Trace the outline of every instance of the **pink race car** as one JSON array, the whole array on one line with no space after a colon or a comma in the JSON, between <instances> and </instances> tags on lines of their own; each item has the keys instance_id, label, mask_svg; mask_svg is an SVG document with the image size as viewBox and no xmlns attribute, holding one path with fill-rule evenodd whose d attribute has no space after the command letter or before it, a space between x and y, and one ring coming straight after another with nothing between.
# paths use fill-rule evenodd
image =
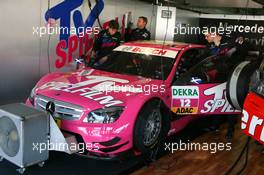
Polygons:
<instances>
[{"instance_id":1,"label":"pink race car","mask_svg":"<svg viewBox=\"0 0 264 175\"><path fill-rule=\"evenodd\" d=\"M62 131L75 136L78 142L86 144L85 156L104 158L114 158L128 152L148 154L152 152L162 141L167 136L178 132L199 115L226 114L236 114L241 112L232 108L226 97L226 83L228 76L227 66L220 57L212 56L208 57L207 49L203 46L181 43L163 43L155 41L126 43L116 48L111 54L92 65L74 72L64 73L51 73L43 77L33 89L26 103L38 109L45 110L49 101L55 105L54 117Z\"/></svg>"}]
</instances>

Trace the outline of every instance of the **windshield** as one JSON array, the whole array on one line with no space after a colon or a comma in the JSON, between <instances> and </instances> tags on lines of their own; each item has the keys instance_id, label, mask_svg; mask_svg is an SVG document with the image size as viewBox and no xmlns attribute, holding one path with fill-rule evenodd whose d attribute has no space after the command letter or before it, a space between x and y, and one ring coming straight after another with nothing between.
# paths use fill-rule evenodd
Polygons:
<instances>
[{"instance_id":1,"label":"windshield","mask_svg":"<svg viewBox=\"0 0 264 175\"><path fill-rule=\"evenodd\" d=\"M175 59L166 57L149 55L145 54L134 53L128 52L114 51L109 55L105 57L104 57L99 60L100 64L95 64L91 66L93 68L99 70L101 70L114 73L131 75L140 76L148 78L157 79L161 80L163 79L165 80L168 76L173 66L174 62Z\"/></svg>"}]
</instances>

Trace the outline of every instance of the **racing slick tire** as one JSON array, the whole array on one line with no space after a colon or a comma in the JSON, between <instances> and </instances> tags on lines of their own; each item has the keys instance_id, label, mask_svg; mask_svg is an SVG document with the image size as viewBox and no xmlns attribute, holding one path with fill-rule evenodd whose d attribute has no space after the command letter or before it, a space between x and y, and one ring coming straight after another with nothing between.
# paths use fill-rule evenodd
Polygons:
<instances>
[{"instance_id":1,"label":"racing slick tire","mask_svg":"<svg viewBox=\"0 0 264 175\"><path fill-rule=\"evenodd\" d=\"M249 61L243 61L236 66L229 77L227 82L226 93L227 99L234 109L241 110L243 109L243 105L247 94L249 89L249 87L250 79L252 75L257 68L257 64Z\"/></svg>"},{"instance_id":2,"label":"racing slick tire","mask_svg":"<svg viewBox=\"0 0 264 175\"><path fill-rule=\"evenodd\" d=\"M155 149L156 150L164 141L168 133L170 124L169 118L161 104L161 103L163 103L158 100L154 100L145 104L141 111L140 112L136 121L134 129L134 135L133 137L134 147L144 155L151 156L151 155Z\"/></svg>"}]
</instances>

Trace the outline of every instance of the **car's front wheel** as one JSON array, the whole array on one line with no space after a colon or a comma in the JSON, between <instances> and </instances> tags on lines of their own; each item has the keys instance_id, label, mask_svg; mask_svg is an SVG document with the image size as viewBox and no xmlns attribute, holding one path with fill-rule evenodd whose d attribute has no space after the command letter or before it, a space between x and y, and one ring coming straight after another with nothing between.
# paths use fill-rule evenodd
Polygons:
<instances>
[{"instance_id":1,"label":"car's front wheel","mask_svg":"<svg viewBox=\"0 0 264 175\"><path fill-rule=\"evenodd\" d=\"M165 116L162 115L161 106L159 101L152 101L148 103L147 103L140 112L135 125L134 132L134 145L137 150L144 154L149 154L158 147L160 143L164 140L167 134L168 130L166 129L166 125L168 121L165 120Z\"/></svg>"}]
</instances>

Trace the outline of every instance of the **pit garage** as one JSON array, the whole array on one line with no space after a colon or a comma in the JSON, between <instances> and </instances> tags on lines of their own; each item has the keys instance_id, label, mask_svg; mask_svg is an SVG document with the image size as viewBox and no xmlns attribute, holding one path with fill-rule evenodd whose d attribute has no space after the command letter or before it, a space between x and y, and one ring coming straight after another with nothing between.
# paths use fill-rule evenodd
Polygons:
<instances>
[{"instance_id":1,"label":"pit garage","mask_svg":"<svg viewBox=\"0 0 264 175\"><path fill-rule=\"evenodd\" d=\"M49 0L22 1L0 1L1 42L0 49L0 175L26 174L31 175L49 174L54 175L114 174L126 174L145 175L149 174L206 175L264 174L264 54L264 0L222 0L218 1L206 0Z\"/></svg>"}]
</instances>

